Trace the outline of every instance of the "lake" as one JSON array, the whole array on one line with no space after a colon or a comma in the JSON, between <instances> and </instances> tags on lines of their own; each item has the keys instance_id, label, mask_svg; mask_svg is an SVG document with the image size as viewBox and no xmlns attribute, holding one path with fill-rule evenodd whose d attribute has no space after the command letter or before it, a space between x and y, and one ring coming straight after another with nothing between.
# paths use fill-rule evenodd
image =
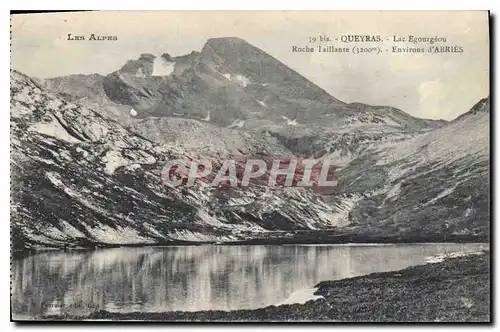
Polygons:
<instances>
[{"instance_id":1,"label":"lake","mask_svg":"<svg viewBox=\"0 0 500 332\"><path fill-rule=\"evenodd\" d=\"M145 312L248 309L295 302L301 302L313 298L314 287L319 281L347 278L371 273L403 269L412 265L425 264L432 255L456 252L471 252L489 248L489 244L448 244L351 245L223 246L219 245L124 248L101 249L92 251L58 251L44 252L14 260L11 267L12 285L12 310L14 319L35 318L40 315L56 315L65 313L83 315L101 309L116 312L140 311Z\"/></svg>"}]
</instances>

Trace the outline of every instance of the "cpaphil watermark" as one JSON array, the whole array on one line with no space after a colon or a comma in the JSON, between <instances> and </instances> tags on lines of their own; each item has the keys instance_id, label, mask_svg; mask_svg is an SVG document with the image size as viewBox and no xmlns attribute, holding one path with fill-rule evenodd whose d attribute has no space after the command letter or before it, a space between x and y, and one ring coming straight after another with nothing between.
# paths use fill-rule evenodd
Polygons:
<instances>
[{"instance_id":1,"label":"cpaphil watermark","mask_svg":"<svg viewBox=\"0 0 500 332\"><path fill-rule=\"evenodd\" d=\"M221 160L213 158L202 158L197 160L183 159L168 160L161 173L161 182L168 187L203 185L214 187L244 187L252 185L275 187L335 187L338 183L333 173L337 167L328 159L286 158L277 159L263 158L246 159L240 158Z\"/></svg>"}]
</instances>

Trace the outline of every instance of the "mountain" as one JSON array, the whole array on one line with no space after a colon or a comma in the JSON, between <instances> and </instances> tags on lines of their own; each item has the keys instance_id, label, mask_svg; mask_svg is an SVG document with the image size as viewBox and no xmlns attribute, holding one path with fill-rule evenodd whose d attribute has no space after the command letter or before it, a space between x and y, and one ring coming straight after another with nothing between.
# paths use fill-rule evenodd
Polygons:
<instances>
[{"instance_id":1,"label":"mountain","mask_svg":"<svg viewBox=\"0 0 500 332\"><path fill-rule=\"evenodd\" d=\"M93 74L83 78L79 74L45 80L48 89L54 92L65 93L78 99L105 94L113 103L129 106L126 110L127 116L132 108L134 117L184 117L212 123L223 126L235 125L247 129L253 129L268 125L292 125L304 123L322 123L325 117L334 122L354 123L354 122L387 124L397 126L415 125L424 129L433 128L441 122L414 118L396 109L387 107L372 107L358 103L347 104L340 101L295 71L291 69L270 55L239 38L213 38L208 40L200 52L192 52L186 55L173 57L166 53L158 57L151 54L141 54L138 59L129 60L121 68L105 76ZM82 88L87 91L87 95L81 93Z\"/></svg>"},{"instance_id":2,"label":"mountain","mask_svg":"<svg viewBox=\"0 0 500 332\"><path fill-rule=\"evenodd\" d=\"M229 125L236 121L252 120L257 121L283 121L282 116L301 121L311 118L317 118L328 112L331 106L343 104L320 88L266 53L256 48L239 38L215 38L208 40L200 53L194 52L185 56L175 57L165 54L158 58L149 54L143 54L136 60L129 60L123 67L104 78L103 87L110 99L118 103L132 106L138 113L138 117L151 116L184 116L200 120L206 120L221 125ZM154 70L160 67L164 70Z\"/></svg>"},{"instance_id":3,"label":"mountain","mask_svg":"<svg viewBox=\"0 0 500 332\"><path fill-rule=\"evenodd\" d=\"M192 157L196 151L183 150L175 144L157 144L109 119L103 117L95 111L67 101L47 91L36 81L14 70L11 77L11 134L12 228L14 248L25 248L76 246L86 246L100 244L170 243L177 241L223 241L245 239L273 230L308 229L335 225L334 209L326 205L313 191L300 188L286 188L272 192L264 187L224 189L201 187L171 189L160 184L160 174L166 160Z\"/></svg>"},{"instance_id":4,"label":"mountain","mask_svg":"<svg viewBox=\"0 0 500 332\"><path fill-rule=\"evenodd\" d=\"M182 241L230 241L271 238L291 238L302 232L323 232L374 239L388 237L427 238L453 236L487 236L489 232L489 99L483 99L468 112L451 122L415 118L393 107L342 102L266 53L238 38L210 38L201 51L181 56L143 54L108 75L72 75L39 81L15 71L11 74L11 133L12 233L15 248L65 247L116 244L164 244ZM249 187L219 188L204 186L169 188L160 182L161 171L167 160L208 158L219 164L228 157L240 162L256 156L269 160L291 158L330 158L336 166L335 176L340 185L327 191L298 187L271 189L261 184Z\"/></svg>"},{"instance_id":5,"label":"mountain","mask_svg":"<svg viewBox=\"0 0 500 332\"><path fill-rule=\"evenodd\" d=\"M338 176L349 184L343 188L348 192L370 192L369 197L362 197L351 212L352 225L375 228L374 231L381 233L425 235L438 234L466 234L470 235L489 234L490 212L490 137L489 98L481 100L469 111L447 125L409 139L382 147L353 161Z\"/></svg>"},{"instance_id":6,"label":"mountain","mask_svg":"<svg viewBox=\"0 0 500 332\"><path fill-rule=\"evenodd\" d=\"M265 52L238 38L212 38L207 41L201 51L175 57L165 53L158 57L151 54L141 54L137 59L129 60L118 70L105 76L95 74L84 77L77 75L47 79L44 84L48 90L61 94L69 101L76 101L85 106L99 110L100 114L107 116L152 140L164 142L176 137L182 142L189 132L191 145L205 145L205 137L219 137L218 146L226 146L224 142L235 141L237 149L254 144L254 139L249 143L233 135L225 137L227 131L220 128L239 129L247 136L264 137L274 147L276 141L294 154L309 156L317 152L334 154L342 165L353 159L367 147L382 141L397 141L442 126L447 122L415 118L400 110L386 106L372 106L359 103L346 104L333 97L316 85ZM212 146L212 150L221 151L218 147Z\"/></svg>"}]
</instances>

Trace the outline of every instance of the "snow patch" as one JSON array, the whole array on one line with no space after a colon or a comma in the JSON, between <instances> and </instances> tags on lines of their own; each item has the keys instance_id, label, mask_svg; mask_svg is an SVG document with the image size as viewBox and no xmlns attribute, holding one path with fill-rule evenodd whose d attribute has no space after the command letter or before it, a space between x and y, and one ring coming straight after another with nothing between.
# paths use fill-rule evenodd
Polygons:
<instances>
[{"instance_id":1,"label":"snow patch","mask_svg":"<svg viewBox=\"0 0 500 332\"><path fill-rule=\"evenodd\" d=\"M161 57L156 57L153 64L153 71L152 76L168 76L174 71L175 67L175 62L173 61L168 61Z\"/></svg>"},{"instance_id":2,"label":"snow patch","mask_svg":"<svg viewBox=\"0 0 500 332\"><path fill-rule=\"evenodd\" d=\"M331 203L328 208L334 211L330 212L319 212L318 215L321 219L329 221L331 225L337 225L341 226L346 225L350 222L349 219L349 214L353 209L357 202L361 200L363 196L359 194L353 194L349 197L341 197L339 201Z\"/></svg>"},{"instance_id":3,"label":"snow patch","mask_svg":"<svg viewBox=\"0 0 500 332\"><path fill-rule=\"evenodd\" d=\"M246 87L249 83L250 85L250 81L247 77L237 74L234 80L234 82L243 87Z\"/></svg>"},{"instance_id":4,"label":"snow patch","mask_svg":"<svg viewBox=\"0 0 500 332\"><path fill-rule=\"evenodd\" d=\"M88 125L86 128L87 130L87 134L91 134L88 136L92 136L94 140L98 140L104 137L108 134L108 128L107 128L103 125L96 122L92 122L89 127Z\"/></svg>"},{"instance_id":5,"label":"snow patch","mask_svg":"<svg viewBox=\"0 0 500 332\"><path fill-rule=\"evenodd\" d=\"M449 195L454 191L459 184L458 182L457 184L452 187L445 190L437 195L437 196L430 200L426 203L423 205L425 206L429 205L440 199Z\"/></svg>"},{"instance_id":6,"label":"snow patch","mask_svg":"<svg viewBox=\"0 0 500 332\"><path fill-rule=\"evenodd\" d=\"M141 165L139 164L132 164L127 166L126 165L126 169L131 171L135 171L139 169L141 169Z\"/></svg>"},{"instance_id":7,"label":"snow patch","mask_svg":"<svg viewBox=\"0 0 500 332\"><path fill-rule=\"evenodd\" d=\"M37 123L29 127L27 131L35 132L53 137L71 143L80 143L81 141L68 133L64 128L54 117L50 116L50 122L44 123Z\"/></svg>"},{"instance_id":8,"label":"snow patch","mask_svg":"<svg viewBox=\"0 0 500 332\"><path fill-rule=\"evenodd\" d=\"M285 116L282 116L282 120L283 118L286 122L287 120L287 125L291 125L294 126L298 125L298 121L295 119L292 120Z\"/></svg>"},{"instance_id":9,"label":"snow patch","mask_svg":"<svg viewBox=\"0 0 500 332\"><path fill-rule=\"evenodd\" d=\"M81 237L85 237L85 234L83 233L67 222L61 219L60 220L60 225L62 229L62 232L66 235L75 238Z\"/></svg>"},{"instance_id":10,"label":"snow patch","mask_svg":"<svg viewBox=\"0 0 500 332\"><path fill-rule=\"evenodd\" d=\"M123 157L120 151L114 150L112 150L107 152L105 156L102 158L102 162L105 163L105 172L110 175L112 175L116 169L120 167L127 166L129 163L129 161Z\"/></svg>"},{"instance_id":11,"label":"snow patch","mask_svg":"<svg viewBox=\"0 0 500 332\"><path fill-rule=\"evenodd\" d=\"M210 121L211 111L209 111L207 115L204 119L204 121Z\"/></svg>"},{"instance_id":12,"label":"snow patch","mask_svg":"<svg viewBox=\"0 0 500 332\"><path fill-rule=\"evenodd\" d=\"M210 215L207 211L200 209L198 211L198 217L202 220L204 224L220 227L225 225L216 218Z\"/></svg>"},{"instance_id":13,"label":"snow patch","mask_svg":"<svg viewBox=\"0 0 500 332\"><path fill-rule=\"evenodd\" d=\"M106 225L100 225L95 227L91 227L86 225L86 228L93 238L98 241L103 243L112 244L126 244L149 243L153 243L154 241L150 239L142 237L137 230L127 227L116 226L116 228L111 227Z\"/></svg>"},{"instance_id":14,"label":"snow patch","mask_svg":"<svg viewBox=\"0 0 500 332\"><path fill-rule=\"evenodd\" d=\"M257 100L257 101L262 107L266 107L267 109L267 105L265 104L266 103L260 100Z\"/></svg>"},{"instance_id":15,"label":"snow patch","mask_svg":"<svg viewBox=\"0 0 500 332\"><path fill-rule=\"evenodd\" d=\"M11 106L11 116L14 118L19 118L30 114L33 112L29 108L22 106L17 102L13 102Z\"/></svg>"},{"instance_id":16,"label":"snow patch","mask_svg":"<svg viewBox=\"0 0 500 332\"><path fill-rule=\"evenodd\" d=\"M143 225L148 231L149 232L153 235L157 237L164 238L166 237L158 231L153 225L146 223L143 224Z\"/></svg>"},{"instance_id":17,"label":"snow patch","mask_svg":"<svg viewBox=\"0 0 500 332\"><path fill-rule=\"evenodd\" d=\"M29 157L40 162L50 165L57 165L51 160L46 159L36 156L33 156Z\"/></svg>"},{"instance_id":18,"label":"snow patch","mask_svg":"<svg viewBox=\"0 0 500 332\"><path fill-rule=\"evenodd\" d=\"M50 99L47 104L47 108L54 110L55 110L59 109L62 104L62 101L58 99Z\"/></svg>"},{"instance_id":19,"label":"snow patch","mask_svg":"<svg viewBox=\"0 0 500 332\"><path fill-rule=\"evenodd\" d=\"M426 260L427 263L438 263L442 262L446 259L461 257L463 257L473 255L482 255L485 253L481 251L465 252L459 251L461 252L442 253L427 257Z\"/></svg>"},{"instance_id":20,"label":"snow patch","mask_svg":"<svg viewBox=\"0 0 500 332\"><path fill-rule=\"evenodd\" d=\"M77 152L83 155L84 158L87 158L89 155L89 153L85 150L79 147L76 147L76 152Z\"/></svg>"},{"instance_id":21,"label":"snow patch","mask_svg":"<svg viewBox=\"0 0 500 332\"><path fill-rule=\"evenodd\" d=\"M200 242L223 241L233 241L238 239L233 236L229 235L225 236L221 236L211 235L206 233L196 232L189 230L186 229L182 230L176 230L168 234L171 239L181 240L193 242Z\"/></svg>"},{"instance_id":22,"label":"snow patch","mask_svg":"<svg viewBox=\"0 0 500 332\"><path fill-rule=\"evenodd\" d=\"M228 127L229 128L242 128L244 125L244 120L239 120L237 119L233 121Z\"/></svg>"},{"instance_id":23,"label":"snow patch","mask_svg":"<svg viewBox=\"0 0 500 332\"><path fill-rule=\"evenodd\" d=\"M242 87L246 87L249 83L250 85L250 80L246 77L242 75L239 74L233 75L229 73L224 73L226 74L220 74L228 80L236 84L241 86Z\"/></svg>"},{"instance_id":24,"label":"snow patch","mask_svg":"<svg viewBox=\"0 0 500 332\"><path fill-rule=\"evenodd\" d=\"M48 178L56 187L60 188L64 187L64 185L57 174L58 173L51 172L47 172L46 175Z\"/></svg>"},{"instance_id":25,"label":"snow patch","mask_svg":"<svg viewBox=\"0 0 500 332\"><path fill-rule=\"evenodd\" d=\"M295 291L286 299L277 305L303 304L311 300L316 300L321 298L325 298L321 295L314 295L314 293L319 289L317 288L306 288Z\"/></svg>"}]
</instances>

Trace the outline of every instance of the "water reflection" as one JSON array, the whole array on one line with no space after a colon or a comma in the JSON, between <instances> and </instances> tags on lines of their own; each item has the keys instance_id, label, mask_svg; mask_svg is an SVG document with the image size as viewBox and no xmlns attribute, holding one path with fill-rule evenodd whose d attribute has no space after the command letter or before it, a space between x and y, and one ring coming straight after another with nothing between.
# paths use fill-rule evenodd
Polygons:
<instances>
[{"instance_id":1,"label":"water reflection","mask_svg":"<svg viewBox=\"0 0 500 332\"><path fill-rule=\"evenodd\" d=\"M167 311L226 310L262 307L283 302L298 290L312 287L320 281L346 278L375 272L401 269L411 265L425 263L426 257L440 253L463 251L475 251L488 246L479 244L417 244L413 245L357 246L221 246L119 248L74 252L47 252L12 261L12 305L14 318L35 318L42 314L84 314L101 309L120 312L143 311Z\"/></svg>"}]
</instances>

